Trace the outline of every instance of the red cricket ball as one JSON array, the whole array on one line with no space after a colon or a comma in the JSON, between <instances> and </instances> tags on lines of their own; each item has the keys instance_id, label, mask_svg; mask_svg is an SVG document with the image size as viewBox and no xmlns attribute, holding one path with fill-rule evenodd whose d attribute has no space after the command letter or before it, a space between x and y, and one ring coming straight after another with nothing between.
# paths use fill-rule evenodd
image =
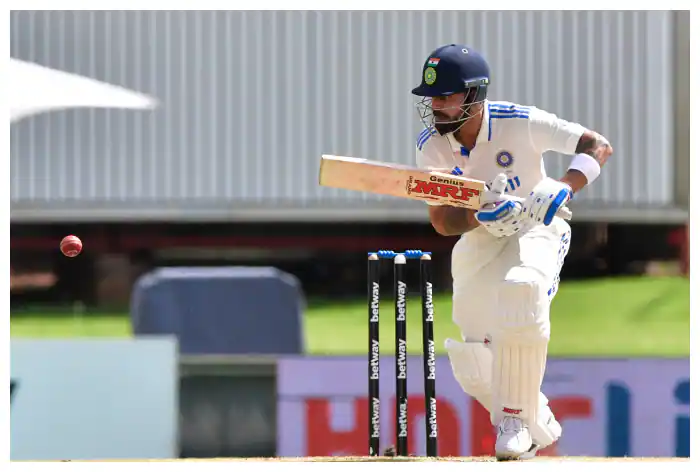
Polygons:
<instances>
[{"instance_id":1,"label":"red cricket ball","mask_svg":"<svg viewBox=\"0 0 700 472\"><path fill-rule=\"evenodd\" d=\"M73 235L68 235L62 239L60 244L60 248L63 254L68 257L75 257L81 253L83 245L81 240L77 236Z\"/></svg>"}]
</instances>

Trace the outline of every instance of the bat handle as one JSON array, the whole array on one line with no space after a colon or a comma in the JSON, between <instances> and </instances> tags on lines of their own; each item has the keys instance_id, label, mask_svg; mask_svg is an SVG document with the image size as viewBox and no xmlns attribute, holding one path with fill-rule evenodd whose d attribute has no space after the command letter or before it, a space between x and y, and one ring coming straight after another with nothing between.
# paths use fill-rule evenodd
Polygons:
<instances>
[{"instance_id":1,"label":"bat handle","mask_svg":"<svg viewBox=\"0 0 700 472\"><path fill-rule=\"evenodd\" d=\"M567 207L566 206L559 208L559 209L555 215L559 217L566 220L571 220L573 215L571 210ZM525 201L525 199L523 198L512 197L512 199L521 202L521 203Z\"/></svg>"},{"instance_id":2,"label":"bat handle","mask_svg":"<svg viewBox=\"0 0 700 472\"><path fill-rule=\"evenodd\" d=\"M556 216L558 216L563 219L567 220L571 220L572 216L572 212L569 208L564 206L565 207L562 207L557 211Z\"/></svg>"}]
</instances>

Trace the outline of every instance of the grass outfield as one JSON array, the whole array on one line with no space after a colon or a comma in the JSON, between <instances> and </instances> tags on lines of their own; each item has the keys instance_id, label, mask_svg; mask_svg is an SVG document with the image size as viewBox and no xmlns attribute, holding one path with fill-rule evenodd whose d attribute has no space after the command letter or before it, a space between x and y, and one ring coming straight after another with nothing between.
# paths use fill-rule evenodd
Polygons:
<instances>
[{"instance_id":1,"label":"grass outfield","mask_svg":"<svg viewBox=\"0 0 700 472\"><path fill-rule=\"evenodd\" d=\"M549 353L553 356L598 356L602 357L643 356L684 357L690 354L690 285L688 279L671 277L657 278L635 278L603 279L562 283L552 308L552 334ZM366 300L339 302L331 300L311 299L305 317L305 335L309 353L331 355L366 354L367 335L366 316ZM124 315L90 315L78 317L32 314L11 317L11 336L16 337L59 337L98 336L121 337L130 335L129 318ZM447 337L459 337L458 331L451 321L451 295L441 295L434 298L436 314L435 337L439 353L445 353L441 342ZM418 298L410 298L409 303L408 330L409 352L420 353L421 325ZM383 354L393 354L393 301L387 297L381 307L387 321L380 327L380 337Z\"/></svg>"}]
</instances>

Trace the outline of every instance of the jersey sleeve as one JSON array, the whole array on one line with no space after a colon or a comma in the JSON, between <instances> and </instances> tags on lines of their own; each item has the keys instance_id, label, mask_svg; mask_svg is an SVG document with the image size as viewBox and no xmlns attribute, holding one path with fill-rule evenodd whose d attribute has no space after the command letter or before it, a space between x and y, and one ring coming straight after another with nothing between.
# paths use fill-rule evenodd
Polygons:
<instances>
[{"instance_id":1,"label":"jersey sleeve","mask_svg":"<svg viewBox=\"0 0 700 472\"><path fill-rule=\"evenodd\" d=\"M416 166L420 168L426 168L431 169L436 168L440 168L440 161L431 153L425 153L422 149L416 148Z\"/></svg>"},{"instance_id":2,"label":"jersey sleeve","mask_svg":"<svg viewBox=\"0 0 700 472\"><path fill-rule=\"evenodd\" d=\"M530 113L529 126L530 137L533 145L538 152L553 151L568 155L573 155L579 140L586 129L582 125L564 120L557 117L556 115L534 107Z\"/></svg>"},{"instance_id":3,"label":"jersey sleeve","mask_svg":"<svg viewBox=\"0 0 700 472\"><path fill-rule=\"evenodd\" d=\"M430 141L431 137L435 135L433 132L431 136L427 136L427 131L423 131L418 137L416 144L416 166L420 168L426 168L433 169L444 168L446 167L439 155L435 150Z\"/></svg>"}]
</instances>

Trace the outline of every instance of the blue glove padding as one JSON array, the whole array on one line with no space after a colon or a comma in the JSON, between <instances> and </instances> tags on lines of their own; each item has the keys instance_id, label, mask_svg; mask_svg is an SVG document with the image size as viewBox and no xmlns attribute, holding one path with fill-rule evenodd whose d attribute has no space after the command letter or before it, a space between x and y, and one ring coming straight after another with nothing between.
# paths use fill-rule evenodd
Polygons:
<instances>
[{"instance_id":1,"label":"blue glove padding","mask_svg":"<svg viewBox=\"0 0 700 472\"><path fill-rule=\"evenodd\" d=\"M520 211L520 209L516 207L517 203L511 200L505 200L489 205L489 208L482 207L476 214L477 220L483 223L500 221L511 218L515 213Z\"/></svg>"},{"instance_id":2,"label":"blue glove padding","mask_svg":"<svg viewBox=\"0 0 700 472\"><path fill-rule=\"evenodd\" d=\"M523 204L523 212L532 223L550 225L554 218L560 210L564 209L568 201L572 198L573 194L572 189L565 183L549 178L545 178L536 185ZM564 213L560 213L560 216Z\"/></svg>"}]
</instances>

